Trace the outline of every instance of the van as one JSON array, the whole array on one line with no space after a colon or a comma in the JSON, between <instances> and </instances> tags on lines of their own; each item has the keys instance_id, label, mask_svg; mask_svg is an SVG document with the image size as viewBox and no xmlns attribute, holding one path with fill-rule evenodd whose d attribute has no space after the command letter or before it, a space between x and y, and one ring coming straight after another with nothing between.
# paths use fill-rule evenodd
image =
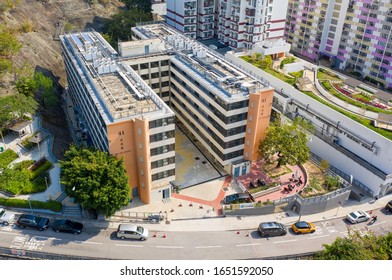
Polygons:
<instances>
[{"instance_id":1,"label":"van","mask_svg":"<svg viewBox=\"0 0 392 280\"><path fill-rule=\"evenodd\" d=\"M147 239L148 237L148 229L146 229L139 225L131 224L120 224L118 227L116 234L117 238L124 239L135 239L143 241Z\"/></svg>"},{"instance_id":2,"label":"van","mask_svg":"<svg viewBox=\"0 0 392 280\"><path fill-rule=\"evenodd\" d=\"M258 228L258 231L261 237L267 237L278 236L282 236L287 234L287 229L283 224L275 222L263 222L262 224L261 222Z\"/></svg>"}]
</instances>

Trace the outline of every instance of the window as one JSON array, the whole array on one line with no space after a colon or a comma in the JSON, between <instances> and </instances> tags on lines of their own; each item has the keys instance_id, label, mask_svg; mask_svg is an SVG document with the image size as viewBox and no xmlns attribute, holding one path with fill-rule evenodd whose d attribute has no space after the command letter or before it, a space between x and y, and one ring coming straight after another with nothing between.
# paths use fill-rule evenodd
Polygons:
<instances>
[{"instance_id":1,"label":"window","mask_svg":"<svg viewBox=\"0 0 392 280\"><path fill-rule=\"evenodd\" d=\"M144 64L140 64L140 69L144 70L142 69L148 69L148 63L142 63Z\"/></svg>"},{"instance_id":2,"label":"window","mask_svg":"<svg viewBox=\"0 0 392 280\"><path fill-rule=\"evenodd\" d=\"M157 62L151 62L151 68L155 68L159 67L159 63Z\"/></svg>"}]
</instances>

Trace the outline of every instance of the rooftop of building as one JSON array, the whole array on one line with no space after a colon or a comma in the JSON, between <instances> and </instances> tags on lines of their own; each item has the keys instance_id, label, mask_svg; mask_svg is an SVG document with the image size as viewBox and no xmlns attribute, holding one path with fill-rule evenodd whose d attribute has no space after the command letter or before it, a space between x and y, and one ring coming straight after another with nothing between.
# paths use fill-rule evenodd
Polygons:
<instances>
[{"instance_id":1,"label":"rooftop of building","mask_svg":"<svg viewBox=\"0 0 392 280\"><path fill-rule=\"evenodd\" d=\"M160 112L172 112L169 108L141 78L136 74L132 68L122 61L118 60L118 54L102 37L99 33L93 31L91 32L75 33L62 36L62 40L68 43L83 72L82 78L91 90L93 96L97 98L96 105L102 110L105 121L111 122L128 118L130 119L151 113L156 114Z\"/></svg>"},{"instance_id":2,"label":"rooftop of building","mask_svg":"<svg viewBox=\"0 0 392 280\"><path fill-rule=\"evenodd\" d=\"M235 99L240 98L254 92L269 88L269 85L264 85L259 81L227 61L225 57L209 48L197 41L183 35L165 23L161 22L144 25L139 25L133 29L143 39L160 38L165 44L167 52L172 54L173 58L181 62L201 76L204 80L210 84L212 90L220 93L222 98L235 101Z\"/></svg>"}]
</instances>

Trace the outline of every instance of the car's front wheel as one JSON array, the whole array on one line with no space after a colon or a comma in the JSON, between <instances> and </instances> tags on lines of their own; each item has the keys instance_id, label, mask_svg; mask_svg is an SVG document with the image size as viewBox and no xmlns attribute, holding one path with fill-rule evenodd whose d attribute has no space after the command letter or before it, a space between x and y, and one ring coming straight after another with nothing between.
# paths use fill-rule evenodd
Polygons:
<instances>
[{"instance_id":1,"label":"car's front wheel","mask_svg":"<svg viewBox=\"0 0 392 280\"><path fill-rule=\"evenodd\" d=\"M10 224L7 222L3 222L4 227L5 226L8 226Z\"/></svg>"},{"instance_id":2,"label":"car's front wheel","mask_svg":"<svg viewBox=\"0 0 392 280\"><path fill-rule=\"evenodd\" d=\"M126 238L123 236L121 236L120 239L124 240Z\"/></svg>"},{"instance_id":3,"label":"car's front wheel","mask_svg":"<svg viewBox=\"0 0 392 280\"><path fill-rule=\"evenodd\" d=\"M146 238L142 237L141 236L140 241L144 241L145 239Z\"/></svg>"}]
</instances>

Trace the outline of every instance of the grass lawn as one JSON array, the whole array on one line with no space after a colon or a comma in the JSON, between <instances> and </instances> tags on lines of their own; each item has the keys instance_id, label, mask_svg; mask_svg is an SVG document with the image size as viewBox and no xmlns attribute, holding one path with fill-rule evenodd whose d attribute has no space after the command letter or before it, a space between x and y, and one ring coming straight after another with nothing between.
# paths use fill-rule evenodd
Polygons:
<instances>
[{"instance_id":1,"label":"grass lawn","mask_svg":"<svg viewBox=\"0 0 392 280\"><path fill-rule=\"evenodd\" d=\"M392 132L379 128L373 126L370 120L364 118L348 112L345 110L330 103L319 97L312 92L308 91L301 91L305 94L320 102L327 106L344 115L363 125L390 140L392 140Z\"/></svg>"},{"instance_id":2,"label":"grass lawn","mask_svg":"<svg viewBox=\"0 0 392 280\"><path fill-rule=\"evenodd\" d=\"M18 157L17 153L10 149L8 149L1 153L0 154L0 169L6 168L11 162L18 158Z\"/></svg>"},{"instance_id":3,"label":"grass lawn","mask_svg":"<svg viewBox=\"0 0 392 280\"><path fill-rule=\"evenodd\" d=\"M338 82L342 82L342 79L341 79L336 75L323 69L319 69L317 72L317 79L322 80L329 80Z\"/></svg>"}]
</instances>

